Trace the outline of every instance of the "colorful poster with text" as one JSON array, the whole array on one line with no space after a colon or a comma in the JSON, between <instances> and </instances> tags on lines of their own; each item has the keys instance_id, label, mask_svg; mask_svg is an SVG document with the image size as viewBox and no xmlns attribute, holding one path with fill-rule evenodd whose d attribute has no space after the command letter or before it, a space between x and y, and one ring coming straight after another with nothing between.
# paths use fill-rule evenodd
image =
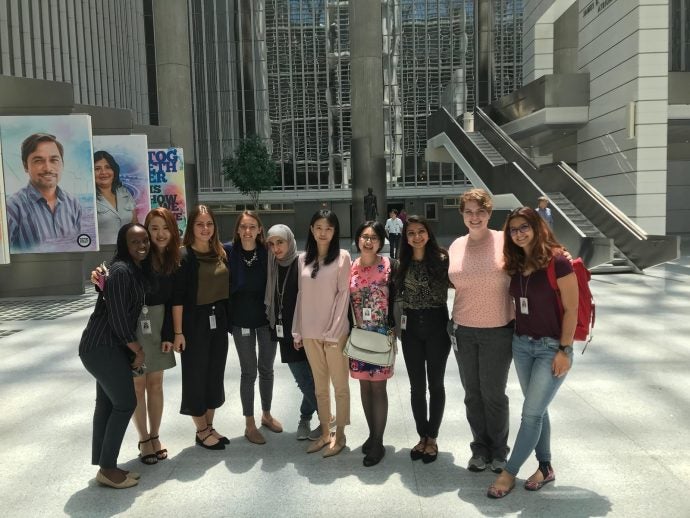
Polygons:
<instances>
[{"instance_id":1,"label":"colorful poster with text","mask_svg":"<svg viewBox=\"0 0 690 518\"><path fill-rule=\"evenodd\" d=\"M151 203L151 208L163 207L169 209L175 216L181 236L186 228L187 216L183 153L183 148L169 148L167 149L149 149L148 153L149 175Z\"/></svg>"},{"instance_id":2,"label":"colorful poster with text","mask_svg":"<svg viewBox=\"0 0 690 518\"><path fill-rule=\"evenodd\" d=\"M11 254L94 251L99 249L96 219L96 208L91 127L91 120L89 115L61 115L57 116L0 116L0 142L3 152L2 157L9 247Z\"/></svg>"},{"instance_id":3,"label":"colorful poster with text","mask_svg":"<svg viewBox=\"0 0 690 518\"><path fill-rule=\"evenodd\" d=\"M109 135L93 137L96 202L99 240L101 244L115 244L118 232L122 225L132 222L143 223L151 207L148 166L148 148L146 135Z\"/></svg>"}]
</instances>

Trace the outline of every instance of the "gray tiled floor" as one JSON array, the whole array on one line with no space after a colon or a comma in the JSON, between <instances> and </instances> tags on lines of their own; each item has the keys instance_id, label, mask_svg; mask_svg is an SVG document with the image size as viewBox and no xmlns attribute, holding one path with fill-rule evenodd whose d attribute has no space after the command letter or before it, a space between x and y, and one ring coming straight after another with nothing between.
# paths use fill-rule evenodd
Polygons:
<instances>
[{"instance_id":1,"label":"gray tiled floor","mask_svg":"<svg viewBox=\"0 0 690 518\"><path fill-rule=\"evenodd\" d=\"M90 422L93 409L94 381L83 369L76 354L78 340L91 310L73 302L61 318L26 321L0 316L0 330L19 331L0 339L4 359L0 366L0 500L5 516L329 516L546 516L573 517L608 516L690 516L690 256L686 255L677 262L648 270L645 275L625 274L593 277L592 286L599 307L595 338L584 356L577 355L575 365L551 407L556 483L534 494L519 487L504 500L492 501L484 496L492 474L474 474L463 469L469 456L469 438L457 368L451 356L446 377L447 399L446 414L439 439L440 459L429 465L409 461L409 448L417 441L409 405L409 386L402 358L396 364L397 373L389 382L390 413L386 436L387 456L378 467L363 469L359 447L366 435L356 382L352 381L352 425L348 429L348 450L332 460L304 453L305 444L295 440L299 398L287 366L277 363L273 410L287 430L279 436L266 431L268 443L264 446L249 445L244 438L239 393L239 369L232 345L226 372L227 403L218 411L215 426L232 439L225 452L209 452L194 446L191 420L178 415L180 388L179 368L166 373L166 406L161 436L170 451L170 459L149 468L136 460L136 434L130 425L120 457L123 466L142 472L142 484L131 490L115 491L99 487L94 480L96 469L90 465ZM507 389L511 398L511 442L518 427L521 397L513 372ZM525 478L535 467L531 459L519 476Z\"/></svg>"}]
</instances>

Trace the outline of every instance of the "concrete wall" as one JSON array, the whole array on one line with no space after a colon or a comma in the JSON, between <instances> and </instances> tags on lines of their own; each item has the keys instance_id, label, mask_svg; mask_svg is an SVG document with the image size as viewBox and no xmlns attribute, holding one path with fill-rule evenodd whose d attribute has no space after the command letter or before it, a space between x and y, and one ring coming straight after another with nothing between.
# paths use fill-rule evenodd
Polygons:
<instances>
[{"instance_id":1,"label":"concrete wall","mask_svg":"<svg viewBox=\"0 0 690 518\"><path fill-rule=\"evenodd\" d=\"M666 230L667 111L668 97L668 0L615 0L602 9L589 7L592 2L579 0L579 36L578 71L590 73L590 102L589 123L578 132L578 172L611 201L650 233L664 234ZM629 123L630 110L635 111L634 132Z\"/></svg>"}]
</instances>

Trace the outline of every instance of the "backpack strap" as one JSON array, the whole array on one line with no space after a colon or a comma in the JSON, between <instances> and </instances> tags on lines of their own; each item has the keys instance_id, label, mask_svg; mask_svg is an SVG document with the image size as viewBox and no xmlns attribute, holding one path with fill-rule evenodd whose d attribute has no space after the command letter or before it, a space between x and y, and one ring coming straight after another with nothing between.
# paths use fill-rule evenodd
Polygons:
<instances>
[{"instance_id":1,"label":"backpack strap","mask_svg":"<svg viewBox=\"0 0 690 518\"><path fill-rule=\"evenodd\" d=\"M559 311L561 315L561 320L564 313L564 310L561 299L560 291L558 287L555 269L555 257L552 257L547 267L547 276L552 289L556 292Z\"/></svg>"}]
</instances>

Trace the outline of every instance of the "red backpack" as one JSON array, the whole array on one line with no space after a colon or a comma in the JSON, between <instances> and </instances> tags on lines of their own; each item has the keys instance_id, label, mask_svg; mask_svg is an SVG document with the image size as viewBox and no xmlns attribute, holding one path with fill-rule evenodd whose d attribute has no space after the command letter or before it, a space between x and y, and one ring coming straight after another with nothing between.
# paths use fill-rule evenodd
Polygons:
<instances>
[{"instance_id":1,"label":"red backpack","mask_svg":"<svg viewBox=\"0 0 690 518\"><path fill-rule=\"evenodd\" d=\"M589 286L589 282L591 278L591 273L586 267L580 257L571 261L571 263L575 274L577 278L578 288L578 301L577 324L574 336L574 340L581 341L586 341L585 347L583 353L593 336L592 332L595 321L595 303ZM557 293L558 304L561 315L563 314L563 308L557 283L555 268L555 262L553 257L547 268L547 275L550 285Z\"/></svg>"}]
</instances>

